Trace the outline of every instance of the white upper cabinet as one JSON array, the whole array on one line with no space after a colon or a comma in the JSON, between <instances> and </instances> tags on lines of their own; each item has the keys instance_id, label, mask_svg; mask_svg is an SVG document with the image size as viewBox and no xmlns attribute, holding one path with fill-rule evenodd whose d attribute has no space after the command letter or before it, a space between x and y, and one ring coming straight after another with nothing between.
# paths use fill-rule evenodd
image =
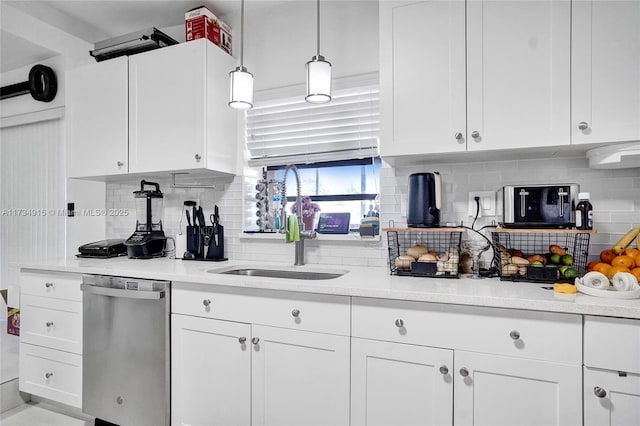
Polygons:
<instances>
[{"instance_id":1,"label":"white upper cabinet","mask_svg":"<svg viewBox=\"0 0 640 426\"><path fill-rule=\"evenodd\" d=\"M571 123L572 143L577 144L613 142L640 140L640 0L609 1L596 0L573 1L572 22L572 119Z\"/></svg>"},{"instance_id":2,"label":"white upper cabinet","mask_svg":"<svg viewBox=\"0 0 640 426\"><path fill-rule=\"evenodd\" d=\"M201 39L129 57L129 156L131 173L193 169L208 169L234 174L237 143L236 134L237 111L228 107L228 72L235 68L235 59L205 39Z\"/></svg>"},{"instance_id":3,"label":"white upper cabinet","mask_svg":"<svg viewBox=\"0 0 640 426\"><path fill-rule=\"evenodd\" d=\"M66 105L67 127L67 173L69 177L87 177L126 174L128 170L128 57L124 56L107 61L93 64L67 72L67 101Z\"/></svg>"},{"instance_id":4,"label":"white upper cabinet","mask_svg":"<svg viewBox=\"0 0 640 426\"><path fill-rule=\"evenodd\" d=\"M570 42L571 4L569 0L514 1L495 0L475 0L467 2L467 120L468 138L467 147L468 151L568 145L570 141Z\"/></svg>"},{"instance_id":5,"label":"white upper cabinet","mask_svg":"<svg viewBox=\"0 0 640 426\"><path fill-rule=\"evenodd\" d=\"M465 1L431 1L380 1L380 74L381 96L381 154L385 156L466 151L465 58Z\"/></svg>"}]
</instances>

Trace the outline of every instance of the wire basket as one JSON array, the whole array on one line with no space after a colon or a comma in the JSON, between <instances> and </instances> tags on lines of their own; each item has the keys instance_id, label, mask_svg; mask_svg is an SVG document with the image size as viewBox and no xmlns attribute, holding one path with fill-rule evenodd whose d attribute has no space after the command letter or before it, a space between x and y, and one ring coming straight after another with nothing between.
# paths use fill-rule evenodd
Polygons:
<instances>
[{"instance_id":1,"label":"wire basket","mask_svg":"<svg viewBox=\"0 0 640 426\"><path fill-rule=\"evenodd\" d=\"M586 274L590 235L593 231L559 230L511 230L499 229L492 233L492 238L497 249L494 254L494 262L498 267L498 272L502 280L537 282L573 282L575 278Z\"/></svg>"},{"instance_id":2,"label":"wire basket","mask_svg":"<svg viewBox=\"0 0 640 426\"><path fill-rule=\"evenodd\" d=\"M383 230L387 232L388 242L390 273L396 275L428 277L458 278L459 274L460 247L461 237L464 230L457 228L389 228Z\"/></svg>"}]
</instances>

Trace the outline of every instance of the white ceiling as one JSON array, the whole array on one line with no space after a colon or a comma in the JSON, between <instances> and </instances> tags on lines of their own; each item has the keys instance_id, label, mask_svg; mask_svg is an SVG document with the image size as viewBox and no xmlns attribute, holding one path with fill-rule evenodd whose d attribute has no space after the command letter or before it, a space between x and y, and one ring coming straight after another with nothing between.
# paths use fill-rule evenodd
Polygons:
<instances>
[{"instance_id":1,"label":"white ceiling","mask_svg":"<svg viewBox=\"0 0 640 426\"><path fill-rule=\"evenodd\" d=\"M165 28L183 24L185 12L195 7L205 5L215 14L224 19L225 15L239 14L240 0L175 0L171 1L161 0L114 0L110 1L98 0L62 0L50 1L0 0L1 5L8 5L89 43L93 43L150 27ZM4 72L34 63L55 55L56 53L27 41L0 29L0 72ZM246 9L257 9L271 6L293 0L246 0Z\"/></svg>"}]
</instances>

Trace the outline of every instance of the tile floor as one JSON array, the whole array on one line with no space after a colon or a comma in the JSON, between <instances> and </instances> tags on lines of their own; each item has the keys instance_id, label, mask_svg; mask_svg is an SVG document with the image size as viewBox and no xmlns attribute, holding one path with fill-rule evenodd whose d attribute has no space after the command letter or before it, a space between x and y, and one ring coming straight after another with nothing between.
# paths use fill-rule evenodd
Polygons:
<instances>
[{"instance_id":1,"label":"tile floor","mask_svg":"<svg viewBox=\"0 0 640 426\"><path fill-rule=\"evenodd\" d=\"M93 426L93 421L86 418L80 418L64 414L58 411L55 411L50 407L45 404L29 402L31 403L24 404L0 414L0 426Z\"/></svg>"}]
</instances>

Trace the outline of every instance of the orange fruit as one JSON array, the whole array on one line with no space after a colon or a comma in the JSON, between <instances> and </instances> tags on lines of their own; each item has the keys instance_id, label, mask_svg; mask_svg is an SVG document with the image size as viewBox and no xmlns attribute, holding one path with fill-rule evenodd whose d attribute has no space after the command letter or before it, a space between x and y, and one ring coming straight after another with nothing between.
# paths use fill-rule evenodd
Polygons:
<instances>
[{"instance_id":1,"label":"orange fruit","mask_svg":"<svg viewBox=\"0 0 640 426\"><path fill-rule=\"evenodd\" d=\"M611 264L611 261L617 256L615 252L611 249L605 249L600 253L600 257L601 261L606 263Z\"/></svg>"},{"instance_id":2,"label":"orange fruit","mask_svg":"<svg viewBox=\"0 0 640 426\"><path fill-rule=\"evenodd\" d=\"M624 266L631 269L635 266L635 262L633 257L628 256L624 255L622 255L615 257L611 262L612 266Z\"/></svg>"},{"instance_id":3,"label":"orange fruit","mask_svg":"<svg viewBox=\"0 0 640 426\"><path fill-rule=\"evenodd\" d=\"M640 267L637 267L633 269L632 268L631 273L634 275L638 281L639 283L640 281Z\"/></svg>"},{"instance_id":4,"label":"orange fruit","mask_svg":"<svg viewBox=\"0 0 640 426\"><path fill-rule=\"evenodd\" d=\"M599 272L603 273L604 275L608 275L609 270L613 267L607 263L601 262L595 265L593 270Z\"/></svg>"},{"instance_id":5,"label":"orange fruit","mask_svg":"<svg viewBox=\"0 0 640 426\"><path fill-rule=\"evenodd\" d=\"M628 248L624 250L622 254L633 258L636 260L636 265L640 266L638 263L637 256L640 255L640 249L634 248Z\"/></svg>"},{"instance_id":6,"label":"orange fruit","mask_svg":"<svg viewBox=\"0 0 640 426\"><path fill-rule=\"evenodd\" d=\"M589 262L587 266L587 271L590 272L595 270L594 268L597 264L602 263L600 260L594 260L590 262Z\"/></svg>"},{"instance_id":7,"label":"orange fruit","mask_svg":"<svg viewBox=\"0 0 640 426\"><path fill-rule=\"evenodd\" d=\"M609 278L612 278L616 273L621 272L630 272L629 268L625 266L612 266L608 271L603 273Z\"/></svg>"}]
</instances>

